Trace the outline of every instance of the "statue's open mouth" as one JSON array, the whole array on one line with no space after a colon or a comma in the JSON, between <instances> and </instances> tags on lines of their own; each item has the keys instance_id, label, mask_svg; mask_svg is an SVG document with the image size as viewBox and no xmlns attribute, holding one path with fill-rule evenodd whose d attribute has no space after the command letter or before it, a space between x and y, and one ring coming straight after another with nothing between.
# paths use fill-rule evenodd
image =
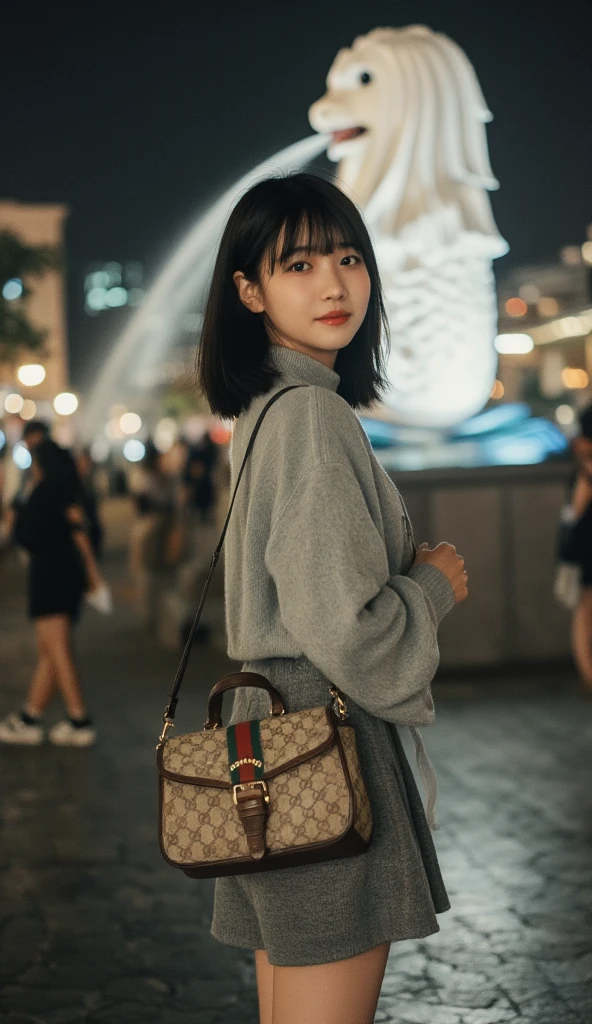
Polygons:
<instances>
[{"instance_id":1,"label":"statue's open mouth","mask_svg":"<svg viewBox=\"0 0 592 1024\"><path fill-rule=\"evenodd\" d=\"M335 144L341 142L355 138L368 131L366 127L355 127L346 129L334 131L332 133L332 140Z\"/></svg>"}]
</instances>

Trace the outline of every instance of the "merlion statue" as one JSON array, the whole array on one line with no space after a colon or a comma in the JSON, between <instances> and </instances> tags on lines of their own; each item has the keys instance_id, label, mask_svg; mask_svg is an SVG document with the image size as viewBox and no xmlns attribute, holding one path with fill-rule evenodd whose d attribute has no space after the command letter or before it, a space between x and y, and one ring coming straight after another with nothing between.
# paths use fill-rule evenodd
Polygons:
<instances>
[{"instance_id":1,"label":"merlion statue","mask_svg":"<svg viewBox=\"0 0 592 1024\"><path fill-rule=\"evenodd\" d=\"M491 261L509 249L494 223L487 191L498 187L489 163L484 123L491 119L472 66L463 51L446 36L419 25L399 29L377 28L338 53L327 75L327 93L309 108L310 123L317 132L332 134L326 155L339 163L337 182L362 208L375 245L387 303L392 339L388 371L393 390L384 398L393 420L416 427L449 427L483 409L495 381L497 306Z\"/></svg>"},{"instance_id":2,"label":"merlion statue","mask_svg":"<svg viewBox=\"0 0 592 1024\"><path fill-rule=\"evenodd\" d=\"M106 411L129 383L144 393L160 375L166 354L191 327L206 295L214 252L228 215L243 190L265 175L301 170L324 150L339 164L337 182L363 209L376 246L392 328L392 353L388 369L392 388L384 403L376 403L369 414L415 427L449 427L479 411L488 399L495 374L496 305L491 260L508 250L492 219L487 190L498 187L489 166L484 124L490 117L472 67L464 53L451 40L420 25L401 29L381 28L355 40L352 48L340 50L327 76L328 92L309 109L315 134L292 144L251 169L204 209L167 262L97 373L85 408L84 437L90 441L104 426Z\"/></svg>"}]
</instances>

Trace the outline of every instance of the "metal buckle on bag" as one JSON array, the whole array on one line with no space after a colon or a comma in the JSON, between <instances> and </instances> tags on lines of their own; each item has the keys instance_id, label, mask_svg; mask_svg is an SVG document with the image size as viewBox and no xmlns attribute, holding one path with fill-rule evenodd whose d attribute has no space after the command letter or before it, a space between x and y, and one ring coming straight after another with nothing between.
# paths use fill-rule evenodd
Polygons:
<instances>
[{"instance_id":1,"label":"metal buckle on bag","mask_svg":"<svg viewBox=\"0 0 592 1024\"><path fill-rule=\"evenodd\" d=\"M258 786L262 788L265 803L269 804L270 802L266 781L264 780L254 780L254 781L241 784L237 784L233 785L233 803L238 806L238 802L237 791L249 789Z\"/></svg>"},{"instance_id":2,"label":"metal buckle on bag","mask_svg":"<svg viewBox=\"0 0 592 1024\"><path fill-rule=\"evenodd\" d=\"M166 734L169 728L174 728L174 722L170 719L165 716L162 718L163 723L163 727L162 732L159 738L159 741L156 747L157 750L163 745L166 739Z\"/></svg>"},{"instance_id":3,"label":"metal buckle on bag","mask_svg":"<svg viewBox=\"0 0 592 1024\"><path fill-rule=\"evenodd\" d=\"M330 693L333 698L333 702L332 706L335 714L342 721L349 719L349 715L346 704L337 688L334 686L330 686Z\"/></svg>"}]
</instances>

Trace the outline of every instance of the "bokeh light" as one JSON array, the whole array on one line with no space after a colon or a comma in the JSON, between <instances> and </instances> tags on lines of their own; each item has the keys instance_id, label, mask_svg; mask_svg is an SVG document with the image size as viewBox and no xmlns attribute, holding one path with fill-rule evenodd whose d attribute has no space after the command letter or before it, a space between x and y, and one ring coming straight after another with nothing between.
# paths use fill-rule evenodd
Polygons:
<instances>
[{"instance_id":1,"label":"bokeh light","mask_svg":"<svg viewBox=\"0 0 592 1024\"><path fill-rule=\"evenodd\" d=\"M496 337L495 342L495 347L498 353L503 354L525 354L531 351L534 347L534 343L529 334L513 333L515 334L501 334Z\"/></svg>"},{"instance_id":2,"label":"bokeh light","mask_svg":"<svg viewBox=\"0 0 592 1024\"><path fill-rule=\"evenodd\" d=\"M11 414L19 414L23 408L24 402L23 398L19 395L15 393L11 393L6 398L4 404L5 411Z\"/></svg>"},{"instance_id":3,"label":"bokeh light","mask_svg":"<svg viewBox=\"0 0 592 1024\"><path fill-rule=\"evenodd\" d=\"M17 376L20 383L28 387L33 387L42 383L46 376L45 368L40 364L25 364L20 367L17 372Z\"/></svg>"},{"instance_id":4,"label":"bokeh light","mask_svg":"<svg viewBox=\"0 0 592 1024\"><path fill-rule=\"evenodd\" d=\"M126 441L123 447L123 454L126 459L131 462L139 462L144 458L146 450L144 444L138 439L133 438Z\"/></svg>"},{"instance_id":5,"label":"bokeh light","mask_svg":"<svg viewBox=\"0 0 592 1024\"><path fill-rule=\"evenodd\" d=\"M558 406L555 412L555 418L559 424L567 426L574 422L575 416L574 410L570 405L563 404Z\"/></svg>"},{"instance_id":6,"label":"bokeh light","mask_svg":"<svg viewBox=\"0 0 592 1024\"><path fill-rule=\"evenodd\" d=\"M540 316L549 317L557 315L559 311L559 305L556 299L552 297L542 296L537 303L537 310Z\"/></svg>"},{"instance_id":7,"label":"bokeh light","mask_svg":"<svg viewBox=\"0 0 592 1024\"><path fill-rule=\"evenodd\" d=\"M505 309L509 316L516 317L523 317L527 312L528 308L526 303L522 298L516 297L512 297L505 302Z\"/></svg>"},{"instance_id":8,"label":"bokeh light","mask_svg":"<svg viewBox=\"0 0 592 1024\"><path fill-rule=\"evenodd\" d=\"M31 466L32 458L30 453L24 444L20 442L14 446L12 455L14 463L22 470L26 470Z\"/></svg>"},{"instance_id":9,"label":"bokeh light","mask_svg":"<svg viewBox=\"0 0 592 1024\"><path fill-rule=\"evenodd\" d=\"M3 298L8 301L13 301L21 297L23 293L23 288L22 281L16 277L5 282L2 291Z\"/></svg>"},{"instance_id":10,"label":"bokeh light","mask_svg":"<svg viewBox=\"0 0 592 1024\"><path fill-rule=\"evenodd\" d=\"M165 417L158 422L154 431L154 444L158 451L162 453L168 452L172 447L178 435L178 426L176 421L169 417Z\"/></svg>"},{"instance_id":11,"label":"bokeh light","mask_svg":"<svg viewBox=\"0 0 592 1024\"><path fill-rule=\"evenodd\" d=\"M564 386L569 389L578 389L587 388L589 381L588 373L584 370L579 368L565 367L562 371L561 376L561 380Z\"/></svg>"},{"instance_id":12,"label":"bokeh light","mask_svg":"<svg viewBox=\"0 0 592 1024\"><path fill-rule=\"evenodd\" d=\"M27 420L32 420L35 416L37 412L37 405L33 400L27 399L24 400L22 409L20 414L22 419Z\"/></svg>"},{"instance_id":13,"label":"bokeh light","mask_svg":"<svg viewBox=\"0 0 592 1024\"><path fill-rule=\"evenodd\" d=\"M119 422L120 427L124 434L132 434L136 433L141 429L142 423L140 416L132 412L127 412L122 415Z\"/></svg>"},{"instance_id":14,"label":"bokeh light","mask_svg":"<svg viewBox=\"0 0 592 1024\"><path fill-rule=\"evenodd\" d=\"M78 399L73 393L64 392L57 395L54 400L54 410L60 415L68 416L73 414L78 408Z\"/></svg>"}]
</instances>

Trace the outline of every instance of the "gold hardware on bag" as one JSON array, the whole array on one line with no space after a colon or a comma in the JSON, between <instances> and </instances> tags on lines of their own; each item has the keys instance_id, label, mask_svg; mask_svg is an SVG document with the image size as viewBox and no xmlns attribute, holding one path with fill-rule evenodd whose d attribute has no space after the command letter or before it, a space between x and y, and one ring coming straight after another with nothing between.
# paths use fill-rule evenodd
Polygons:
<instances>
[{"instance_id":1,"label":"gold hardware on bag","mask_svg":"<svg viewBox=\"0 0 592 1024\"><path fill-rule=\"evenodd\" d=\"M163 729L159 737L159 741L156 747L157 750L163 745L166 739L166 734L169 728L174 728L174 722L166 717L163 717Z\"/></svg>"},{"instance_id":2,"label":"gold hardware on bag","mask_svg":"<svg viewBox=\"0 0 592 1024\"><path fill-rule=\"evenodd\" d=\"M261 760L253 758L242 758L229 766L229 770L232 771L239 767L240 765L245 764L252 764L257 767L261 768L263 764Z\"/></svg>"},{"instance_id":3,"label":"gold hardware on bag","mask_svg":"<svg viewBox=\"0 0 592 1024\"><path fill-rule=\"evenodd\" d=\"M335 714L342 720L346 720L349 716L346 703L338 690L335 686L330 686L330 693L333 698L333 709Z\"/></svg>"},{"instance_id":4,"label":"gold hardware on bag","mask_svg":"<svg viewBox=\"0 0 592 1024\"><path fill-rule=\"evenodd\" d=\"M260 786L262 789L265 803L269 804L270 800L267 788L267 783L263 780L253 780L255 781L233 785L233 801L236 806L238 803L237 790L244 790Z\"/></svg>"}]
</instances>

